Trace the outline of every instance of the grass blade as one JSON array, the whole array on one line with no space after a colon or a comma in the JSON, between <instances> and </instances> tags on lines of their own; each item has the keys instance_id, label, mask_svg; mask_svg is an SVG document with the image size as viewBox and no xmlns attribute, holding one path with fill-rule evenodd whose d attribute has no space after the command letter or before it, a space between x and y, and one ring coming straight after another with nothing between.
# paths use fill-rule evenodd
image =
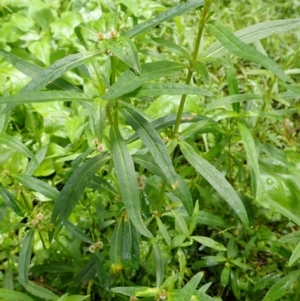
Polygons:
<instances>
[{"instance_id":1,"label":"grass blade","mask_svg":"<svg viewBox=\"0 0 300 301\"><path fill-rule=\"evenodd\" d=\"M269 70L280 79L285 82L290 82L291 80L284 72L275 61L274 61L243 42L238 38L229 30L225 27L216 21L212 21L207 24L207 26L210 31L224 46L226 48L232 53L245 59L249 60L253 62L261 65L265 68Z\"/></svg>"},{"instance_id":2,"label":"grass blade","mask_svg":"<svg viewBox=\"0 0 300 301\"><path fill-rule=\"evenodd\" d=\"M51 218L51 222L54 223L58 220L67 219L70 214L90 181L98 170L102 166L109 160L109 156L105 154L101 154L89 160L84 163L78 168L75 171L70 177L61 192L56 201L55 205L53 209Z\"/></svg>"},{"instance_id":3,"label":"grass blade","mask_svg":"<svg viewBox=\"0 0 300 301\"><path fill-rule=\"evenodd\" d=\"M134 164L131 156L130 155L125 142L116 126L112 126L110 130L110 134L111 148L114 164L115 170L119 184L119 187L124 205L125 205L126 211L133 224L140 233L147 237L152 237L152 235L149 231L145 226L141 217L140 212L141 212L138 186L136 173L134 169Z\"/></svg>"},{"instance_id":4,"label":"grass blade","mask_svg":"<svg viewBox=\"0 0 300 301\"><path fill-rule=\"evenodd\" d=\"M173 187L175 193L181 200L183 204L189 215L191 215L193 210L193 204L191 195L187 186L183 180L178 176L173 166L171 158L167 149L162 140L158 134L149 122L136 111L128 106L121 111L126 120L132 127L136 132L152 155L153 158L156 163L161 169L165 176L165 180Z\"/></svg>"},{"instance_id":5,"label":"grass blade","mask_svg":"<svg viewBox=\"0 0 300 301\"><path fill-rule=\"evenodd\" d=\"M5 187L0 184L0 195L2 198L5 204L14 212L20 216L24 216L24 215L19 205L17 200Z\"/></svg>"},{"instance_id":6,"label":"grass blade","mask_svg":"<svg viewBox=\"0 0 300 301\"><path fill-rule=\"evenodd\" d=\"M299 242L293 251L288 263L288 266L291 267L300 257L300 242Z\"/></svg>"},{"instance_id":7,"label":"grass blade","mask_svg":"<svg viewBox=\"0 0 300 301\"><path fill-rule=\"evenodd\" d=\"M221 172L195 152L193 148L187 143L182 141L180 144L180 148L185 157L194 168L212 185L231 207L236 213L244 225L245 223L246 227L249 223L247 212L243 203L233 188L225 178Z\"/></svg>"},{"instance_id":8,"label":"grass blade","mask_svg":"<svg viewBox=\"0 0 300 301\"><path fill-rule=\"evenodd\" d=\"M234 35L238 38L244 43L249 44L267 37L275 33L282 33L296 28L300 26L300 18L293 19L277 20L268 21L249 26L240 30L235 32ZM228 51L219 41L212 44L203 54L204 57L217 57L224 54Z\"/></svg>"},{"instance_id":9,"label":"grass blade","mask_svg":"<svg viewBox=\"0 0 300 301\"><path fill-rule=\"evenodd\" d=\"M25 156L32 159L37 165L38 163L38 162L34 155L31 152L25 145L16 138L3 133L1 133L0 136L0 143L4 144L17 151L21 153Z\"/></svg>"},{"instance_id":10,"label":"grass blade","mask_svg":"<svg viewBox=\"0 0 300 301\"><path fill-rule=\"evenodd\" d=\"M34 236L34 227L27 232L27 233L23 240L21 250L19 255L18 264L19 278L19 282L25 287L28 283L28 276L30 260L31 259L32 247Z\"/></svg>"},{"instance_id":11,"label":"grass blade","mask_svg":"<svg viewBox=\"0 0 300 301\"><path fill-rule=\"evenodd\" d=\"M125 35L130 38L134 37L147 31L152 28L177 16L179 16L183 14L188 11L203 5L204 1L205 0L191 0L184 3L178 5L158 15L154 18L148 21L142 23L130 29Z\"/></svg>"}]
</instances>

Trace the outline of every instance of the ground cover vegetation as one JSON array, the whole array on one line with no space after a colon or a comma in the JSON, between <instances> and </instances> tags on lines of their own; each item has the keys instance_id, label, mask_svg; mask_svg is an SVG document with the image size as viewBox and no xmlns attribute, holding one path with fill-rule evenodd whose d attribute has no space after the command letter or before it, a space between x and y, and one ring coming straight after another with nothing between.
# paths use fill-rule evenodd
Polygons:
<instances>
[{"instance_id":1,"label":"ground cover vegetation","mask_svg":"<svg viewBox=\"0 0 300 301\"><path fill-rule=\"evenodd\" d=\"M27 0L1 0L0 8L0 300L57 300L61 301L100 300L245 300L250 301L299 300L300 214L299 97L300 49L300 1L216 1L188 0L143 1Z\"/></svg>"}]
</instances>

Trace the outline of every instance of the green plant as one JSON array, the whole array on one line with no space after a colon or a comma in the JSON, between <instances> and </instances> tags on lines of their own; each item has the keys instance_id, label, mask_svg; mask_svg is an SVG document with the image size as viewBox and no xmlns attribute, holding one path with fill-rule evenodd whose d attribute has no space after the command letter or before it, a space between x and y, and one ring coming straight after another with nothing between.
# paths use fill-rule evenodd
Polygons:
<instances>
[{"instance_id":1,"label":"green plant","mask_svg":"<svg viewBox=\"0 0 300 301\"><path fill-rule=\"evenodd\" d=\"M293 140L296 129L290 120L297 111L296 100L300 94L294 78L283 71L275 61L268 57L260 40L269 36L296 28L300 25L299 18L259 23L233 33L210 13L219 9L212 1L191 0L167 9L150 20L135 25L137 12L130 1L120 1L120 10L108 13L98 20L82 23L79 16L66 13L65 17L75 23L76 44L71 38L73 31L69 30L69 40L60 39L60 44L68 50L55 54L51 65L45 69L6 50L0 50L3 57L32 80L16 94L11 96L8 88L1 99L1 130L0 139L3 155L0 193L2 200L2 233L16 232L13 237L5 236L3 255L5 271L0 299L46 300L118 300L143 298L147 300L212 300L211 295L224 300L278 300L290 290L286 300L298 299L300 287L294 284L299 277L299 270L290 268L299 257L299 245L292 251L299 232L291 233L300 223L296 195L300 190L298 149L284 147L284 142ZM195 40L183 46L176 43L176 36L165 28L165 39L160 36L157 27L174 18L180 30L178 17L191 11L186 22L198 22ZM30 44L29 50L46 46L47 35L37 44ZM278 138L278 130L269 131L283 122L286 132ZM280 240L271 232L281 223L279 230L285 234ZM50 51L48 47L46 57L37 57L46 65L50 64ZM18 257L8 247L19 243L21 247ZM14 265L18 261L18 281L15 281ZM268 253L275 257L270 269ZM221 74L223 87L219 86L217 76ZM199 53L202 40L207 49ZM291 220L286 228L282 225L287 221L283 216ZM25 125L27 132L20 130L19 125ZM60 25L52 23L52 32ZM21 285L29 294L21 293ZM212 44L212 35L219 41ZM49 20L54 16L49 8ZM236 61L235 55L244 61ZM9 226L11 217L15 222ZM240 80L239 73L245 74Z\"/></svg>"}]
</instances>

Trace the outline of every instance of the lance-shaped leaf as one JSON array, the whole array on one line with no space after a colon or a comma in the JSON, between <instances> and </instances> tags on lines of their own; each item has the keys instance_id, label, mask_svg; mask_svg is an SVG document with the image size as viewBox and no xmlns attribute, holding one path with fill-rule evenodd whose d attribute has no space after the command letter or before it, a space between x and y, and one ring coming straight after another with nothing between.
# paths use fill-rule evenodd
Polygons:
<instances>
[{"instance_id":1,"label":"lance-shaped leaf","mask_svg":"<svg viewBox=\"0 0 300 301\"><path fill-rule=\"evenodd\" d=\"M234 35L244 42L244 43L249 44L267 37L275 33L280 33L288 31L296 28L300 26L300 18L296 18L294 19L276 20L268 21L249 26L240 30L235 32ZM204 57L209 57L211 56L216 57L225 54L228 50L218 41L211 45L203 54Z\"/></svg>"},{"instance_id":2,"label":"lance-shaped leaf","mask_svg":"<svg viewBox=\"0 0 300 301\"><path fill-rule=\"evenodd\" d=\"M187 143L182 141L180 144L180 148L184 156L195 169L212 185L231 207L236 213L244 225L248 225L249 223L247 212L244 205L242 201L236 192L230 184L225 178L223 174L219 171L212 165L195 152L193 148Z\"/></svg>"},{"instance_id":3,"label":"lance-shaped leaf","mask_svg":"<svg viewBox=\"0 0 300 301\"><path fill-rule=\"evenodd\" d=\"M43 300L55 300L59 297L58 296L48 289L42 286L38 285L33 282L28 282L28 283L25 287L25 288L29 293L42 299Z\"/></svg>"},{"instance_id":4,"label":"lance-shaped leaf","mask_svg":"<svg viewBox=\"0 0 300 301\"><path fill-rule=\"evenodd\" d=\"M32 79L21 91L23 93L33 92L38 91L43 88L66 72L81 65L85 60L89 59L101 54L102 50L94 50L92 51L88 51L72 55L67 56L64 58L57 61L46 69L40 72L38 76Z\"/></svg>"},{"instance_id":5,"label":"lance-shaped leaf","mask_svg":"<svg viewBox=\"0 0 300 301\"><path fill-rule=\"evenodd\" d=\"M249 101L263 99L263 95L255 94L244 94L242 95L232 95L220 98L216 100L211 102L206 106L205 111L206 112L213 110L220 107L224 107L228 105L245 101Z\"/></svg>"},{"instance_id":6,"label":"lance-shaped leaf","mask_svg":"<svg viewBox=\"0 0 300 301\"><path fill-rule=\"evenodd\" d=\"M194 276L192 278L181 290L179 294L176 299L178 301L190 301L192 297L192 296L196 290L199 283L203 276L203 272L199 272Z\"/></svg>"},{"instance_id":7,"label":"lance-shaped leaf","mask_svg":"<svg viewBox=\"0 0 300 301\"><path fill-rule=\"evenodd\" d=\"M260 173L259 171L258 158L259 157L256 148L255 143L250 131L245 124L238 122L238 127L246 152L248 161L250 166L253 170L255 173L258 178Z\"/></svg>"},{"instance_id":8,"label":"lance-shaped leaf","mask_svg":"<svg viewBox=\"0 0 300 301\"><path fill-rule=\"evenodd\" d=\"M102 42L104 46L122 61L134 70L136 74L140 74L141 72L141 68L138 56L138 52L134 44L131 40L126 37L120 37L119 39L122 43L124 47L122 47L112 39L103 40Z\"/></svg>"},{"instance_id":9,"label":"lance-shaped leaf","mask_svg":"<svg viewBox=\"0 0 300 301\"><path fill-rule=\"evenodd\" d=\"M13 149L21 153L25 156L32 159L36 163L38 164L38 162L34 155L31 152L25 145L16 138L12 136L2 133L0 135L0 144L4 144Z\"/></svg>"},{"instance_id":10,"label":"lance-shaped leaf","mask_svg":"<svg viewBox=\"0 0 300 301\"><path fill-rule=\"evenodd\" d=\"M52 212L51 220L53 223L59 220L68 218L76 204L79 200L82 194L90 181L98 170L108 161L110 157L106 154L102 154L88 160L79 167L75 171L70 177L65 185L56 201L55 205Z\"/></svg>"},{"instance_id":11,"label":"lance-shaped leaf","mask_svg":"<svg viewBox=\"0 0 300 301\"><path fill-rule=\"evenodd\" d=\"M31 176L40 164L41 164L45 157L48 149L49 145L46 145L41 148L35 153L35 156L38 162L38 164L37 164L32 160L29 162L26 168L26 169L23 174L26 175Z\"/></svg>"},{"instance_id":12,"label":"lance-shaped leaf","mask_svg":"<svg viewBox=\"0 0 300 301\"><path fill-rule=\"evenodd\" d=\"M120 218L117 222L113 231L110 244L110 250L109 257L111 264L115 265L116 267L121 266L122 266L122 262L123 242L123 237L124 229L123 218Z\"/></svg>"},{"instance_id":13,"label":"lance-shaped leaf","mask_svg":"<svg viewBox=\"0 0 300 301\"><path fill-rule=\"evenodd\" d=\"M173 7L170 9L158 15L154 18L148 21L142 23L132 28L125 34L126 36L131 38L143 33L154 27L175 17L183 14L188 11L203 5L204 1L205 0L191 0Z\"/></svg>"},{"instance_id":14,"label":"lance-shaped leaf","mask_svg":"<svg viewBox=\"0 0 300 301\"><path fill-rule=\"evenodd\" d=\"M72 223L66 220L63 221L64 226L67 230L67 231L71 233L73 237L74 237L81 241L85 242L89 244L93 244L93 242L89 236L87 235L79 228Z\"/></svg>"},{"instance_id":15,"label":"lance-shaped leaf","mask_svg":"<svg viewBox=\"0 0 300 301\"><path fill-rule=\"evenodd\" d=\"M185 208L190 216L192 214L193 208L192 198L189 190L187 186L183 180L178 176L173 166L172 161L167 148L158 134L150 123L134 109L128 106L121 111L126 120L132 127L136 132L152 155L153 158L156 163L161 169L165 176L165 180L167 180L174 190L174 192L182 202Z\"/></svg>"},{"instance_id":16,"label":"lance-shaped leaf","mask_svg":"<svg viewBox=\"0 0 300 301\"><path fill-rule=\"evenodd\" d=\"M188 51L179 45L171 41L165 40L167 39L159 38L153 38L152 40L156 43L170 50L172 52L170 53L175 53L188 59L190 58L190 55Z\"/></svg>"},{"instance_id":17,"label":"lance-shaped leaf","mask_svg":"<svg viewBox=\"0 0 300 301\"><path fill-rule=\"evenodd\" d=\"M146 96L169 95L178 95L187 94L194 95L207 96L212 97L213 95L211 92L206 89L204 89L197 87L189 85L177 83L144 83L141 87L126 96L142 97Z\"/></svg>"},{"instance_id":18,"label":"lance-shaped leaf","mask_svg":"<svg viewBox=\"0 0 300 301\"><path fill-rule=\"evenodd\" d=\"M20 216L24 216L24 215L19 205L17 200L5 187L0 184L0 195L7 206L13 211Z\"/></svg>"},{"instance_id":19,"label":"lance-shaped leaf","mask_svg":"<svg viewBox=\"0 0 300 301\"><path fill-rule=\"evenodd\" d=\"M126 144L120 133L118 128L116 126L112 126L110 130L110 134L111 150L113 158L115 170L117 177L121 194L122 200L125 206L127 213L133 224L140 233L147 237L152 237L152 235L149 231L145 226L142 219L141 214L140 201L139 196L139 192L136 173L134 169L134 164L129 152L126 146Z\"/></svg>"},{"instance_id":20,"label":"lance-shaped leaf","mask_svg":"<svg viewBox=\"0 0 300 301\"><path fill-rule=\"evenodd\" d=\"M6 60L7 60L16 68L24 74L31 78L34 78L38 76L44 69L41 67L32 63L22 59L17 56L2 49L0 49L0 54L4 56ZM48 85L46 86L49 88L55 90L62 90L78 92L82 92L82 90L73 85L64 79L58 78Z\"/></svg>"},{"instance_id":21,"label":"lance-shaped leaf","mask_svg":"<svg viewBox=\"0 0 300 301\"><path fill-rule=\"evenodd\" d=\"M293 252L290 258L288 263L289 267L293 265L300 257L300 242L299 242L293 251Z\"/></svg>"},{"instance_id":22,"label":"lance-shaped leaf","mask_svg":"<svg viewBox=\"0 0 300 301\"><path fill-rule=\"evenodd\" d=\"M32 190L40 193L46 197L53 200L56 200L59 195L59 191L58 190L47 183L43 181L33 177L25 175L20 175L14 174L16 175L12 175L13 178L28 188Z\"/></svg>"},{"instance_id":23,"label":"lance-shaped leaf","mask_svg":"<svg viewBox=\"0 0 300 301\"><path fill-rule=\"evenodd\" d=\"M18 94L10 96L1 97L0 99L0 103L9 104L18 104L35 103L39 103L55 101L89 101L89 102L93 101L93 98L87 94L74 92L56 91L49 91L45 92L38 92L34 93ZM7 110L5 107L4 112Z\"/></svg>"},{"instance_id":24,"label":"lance-shaped leaf","mask_svg":"<svg viewBox=\"0 0 300 301\"><path fill-rule=\"evenodd\" d=\"M74 282L77 283L83 283L84 281L89 282L95 275L97 271L97 258L94 258L88 262L79 272L74 279Z\"/></svg>"},{"instance_id":25,"label":"lance-shaped leaf","mask_svg":"<svg viewBox=\"0 0 300 301\"><path fill-rule=\"evenodd\" d=\"M34 227L27 232L27 233L22 242L21 249L18 260L19 282L25 287L28 282L28 276L30 260L31 259L32 247L34 236Z\"/></svg>"},{"instance_id":26,"label":"lance-shaped leaf","mask_svg":"<svg viewBox=\"0 0 300 301\"><path fill-rule=\"evenodd\" d=\"M18 300L27 301L33 301L35 300L23 293L7 289L0 288L0 299L8 301L14 301Z\"/></svg>"},{"instance_id":27,"label":"lance-shaped leaf","mask_svg":"<svg viewBox=\"0 0 300 301\"><path fill-rule=\"evenodd\" d=\"M290 82L291 80L284 72L277 63L268 57L259 52L250 46L243 42L238 38L229 30L225 27L216 21L212 21L207 24L209 30L223 45L226 48L232 53L245 59L249 60L253 62L261 65L265 68L269 70L273 73L280 79L285 82Z\"/></svg>"},{"instance_id":28,"label":"lance-shaped leaf","mask_svg":"<svg viewBox=\"0 0 300 301\"><path fill-rule=\"evenodd\" d=\"M153 250L156 266L156 286L158 289L161 285L163 281L164 273L164 269L165 265L163 255L161 250L159 246L155 241L153 244Z\"/></svg>"},{"instance_id":29,"label":"lance-shaped leaf","mask_svg":"<svg viewBox=\"0 0 300 301\"><path fill-rule=\"evenodd\" d=\"M133 91L138 88L143 84L143 80L138 76L130 69L128 69L118 78L117 82L112 85L108 90L108 91L103 97L103 99L108 100L110 100L118 98L125 94L127 94Z\"/></svg>"}]
</instances>

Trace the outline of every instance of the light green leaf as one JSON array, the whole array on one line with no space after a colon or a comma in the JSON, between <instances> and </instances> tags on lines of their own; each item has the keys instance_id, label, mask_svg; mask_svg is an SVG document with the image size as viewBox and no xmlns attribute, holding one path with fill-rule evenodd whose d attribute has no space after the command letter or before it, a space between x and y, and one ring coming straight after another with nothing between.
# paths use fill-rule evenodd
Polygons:
<instances>
[{"instance_id":1,"label":"light green leaf","mask_svg":"<svg viewBox=\"0 0 300 301\"><path fill-rule=\"evenodd\" d=\"M207 96L212 97L213 95L210 91L197 87L189 85L177 83L144 83L141 87L127 95L126 96L142 97L146 96L167 95L178 95L187 94L194 95Z\"/></svg>"},{"instance_id":2,"label":"light green leaf","mask_svg":"<svg viewBox=\"0 0 300 301\"><path fill-rule=\"evenodd\" d=\"M191 236L192 239L198 242L203 245L216 250L221 251L226 251L226 249L223 245L208 237L202 236Z\"/></svg>"},{"instance_id":3,"label":"light green leaf","mask_svg":"<svg viewBox=\"0 0 300 301\"><path fill-rule=\"evenodd\" d=\"M72 92L58 91L48 91L46 92L40 92L20 94L9 96L1 97L0 99L0 103L9 104L16 104L35 103L39 103L55 101L90 101L88 102L94 101L92 97L83 93ZM6 111L6 109L3 110Z\"/></svg>"},{"instance_id":4,"label":"light green leaf","mask_svg":"<svg viewBox=\"0 0 300 301\"><path fill-rule=\"evenodd\" d=\"M199 272L194 276L192 278L181 290L176 299L178 301L190 301L192 297L192 296L196 290L198 285L201 280L203 276L203 272Z\"/></svg>"},{"instance_id":5,"label":"light green leaf","mask_svg":"<svg viewBox=\"0 0 300 301\"><path fill-rule=\"evenodd\" d=\"M262 300L263 301L274 301L279 299L285 295L293 286L295 282L298 282L298 279L300 275L300 270L296 270L295 271L291 271L288 275L282 278L273 285L265 296Z\"/></svg>"},{"instance_id":6,"label":"light green leaf","mask_svg":"<svg viewBox=\"0 0 300 301\"><path fill-rule=\"evenodd\" d=\"M170 53L175 53L188 59L190 58L190 55L188 51L179 45L171 41L166 40L162 38L153 38L152 40L156 43L163 47L164 47L170 50L172 52Z\"/></svg>"},{"instance_id":7,"label":"light green leaf","mask_svg":"<svg viewBox=\"0 0 300 301\"><path fill-rule=\"evenodd\" d=\"M243 203L233 188L225 178L223 174L207 161L197 154L191 146L185 142L181 141L180 146L181 150L185 157L194 168L212 185L231 207L236 213L244 225L245 223L246 227L249 223L247 212Z\"/></svg>"},{"instance_id":8,"label":"light green leaf","mask_svg":"<svg viewBox=\"0 0 300 301\"><path fill-rule=\"evenodd\" d=\"M259 155L258 155L254 140L252 136L250 131L244 123L238 122L238 127L244 146L246 151L247 157L250 167L252 167L252 168L258 178L260 174L259 170L258 159Z\"/></svg>"},{"instance_id":9,"label":"light green leaf","mask_svg":"<svg viewBox=\"0 0 300 301\"><path fill-rule=\"evenodd\" d=\"M154 258L155 258L156 270L156 286L158 289L161 285L163 281L164 275L164 260L162 252L159 246L155 241L153 244Z\"/></svg>"},{"instance_id":10,"label":"light green leaf","mask_svg":"<svg viewBox=\"0 0 300 301\"><path fill-rule=\"evenodd\" d=\"M234 35L238 38L244 43L249 44L267 37L275 33L277 34L291 30L296 28L300 26L300 18L294 18L296 19L274 20L268 21L249 26L240 30L235 32ZM203 54L204 57L209 57L211 56L216 57L220 56L224 54L228 51L220 42L216 42L210 46Z\"/></svg>"},{"instance_id":11,"label":"light green leaf","mask_svg":"<svg viewBox=\"0 0 300 301\"><path fill-rule=\"evenodd\" d=\"M7 60L16 68L24 74L31 78L35 78L36 77L44 70L43 68L39 66L22 59L11 53L4 51L6 50L0 49L0 54L2 54L5 58ZM53 90L61 90L82 92L82 90L71 84L67 81L59 78L52 82L47 85L47 87Z\"/></svg>"},{"instance_id":12,"label":"light green leaf","mask_svg":"<svg viewBox=\"0 0 300 301\"><path fill-rule=\"evenodd\" d=\"M72 69L81 65L85 60L90 59L102 53L102 50L95 50L91 51L88 51L72 55L69 55L64 58L57 61L46 69L40 72L38 76L32 79L21 91L23 93L33 92L41 90L43 88L53 81L58 78L63 74Z\"/></svg>"},{"instance_id":13,"label":"light green leaf","mask_svg":"<svg viewBox=\"0 0 300 301\"><path fill-rule=\"evenodd\" d=\"M253 94L246 94L240 95L242 94L238 95L232 95L220 98L216 100L211 102L206 106L205 111L206 112L216 109L216 108L225 107L228 105L235 103L239 103L244 101L261 100L263 99L263 95Z\"/></svg>"},{"instance_id":14,"label":"light green leaf","mask_svg":"<svg viewBox=\"0 0 300 301\"><path fill-rule=\"evenodd\" d=\"M278 64L274 61L243 42L238 38L229 30L225 27L216 21L212 21L207 24L209 30L224 46L226 48L232 53L243 58L251 61L261 65L265 68L269 70L280 79L285 82L290 82L291 80L283 71Z\"/></svg>"},{"instance_id":15,"label":"light green leaf","mask_svg":"<svg viewBox=\"0 0 300 301\"><path fill-rule=\"evenodd\" d=\"M89 118L89 123L91 131L94 137L98 139L99 142L103 141L102 140L103 133L105 126L106 113L106 109L107 101L100 99L95 99L94 104L93 102L93 107L90 111Z\"/></svg>"},{"instance_id":16,"label":"light green leaf","mask_svg":"<svg viewBox=\"0 0 300 301\"><path fill-rule=\"evenodd\" d=\"M54 223L58 220L67 219L70 214L90 181L98 170L108 161L110 157L105 153L90 159L77 168L73 174L69 178L57 199L53 210L51 218L51 222Z\"/></svg>"},{"instance_id":17,"label":"light green leaf","mask_svg":"<svg viewBox=\"0 0 300 301\"><path fill-rule=\"evenodd\" d=\"M110 130L110 134L111 150L113 156L114 166L118 181L123 203L125 204L126 211L133 224L140 233L147 237L152 237L152 235L149 231L145 226L141 217L141 213L137 177L134 167L133 161L126 146L126 144L116 126L112 126Z\"/></svg>"},{"instance_id":18,"label":"light green leaf","mask_svg":"<svg viewBox=\"0 0 300 301\"><path fill-rule=\"evenodd\" d=\"M53 293L53 292L49 290L44 287L38 285L32 282L29 282L25 287L26 290L33 295L43 299L44 300L51 300L59 298L57 297L59 296Z\"/></svg>"},{"instance_id":19,"label":"light green leaf","mask_svg":"<svg viewBox=\"0 0 300 301\"><path fill-rule=\"evenodd\" d=\"M205 301L216 301L216 299L211 297L203 292L198 290L198 291L195 292L195 295L201 299L198 300ZM204 287L203 285L200 289L203 287Z\"/></svg>"},{"instance_id":20,"label":"light green leaf","mask_svg":"<svg viewBox=\"0 0 300 301\"><path fill-rule=\"evenodd\" d=\"M154 18L150 20L137 25L130 29L125 35L130 38L134 37L147 31L152 28L177 16L179 16L183 14L188 11L203 5L204 1L205 0L191 0L173 7L170 9L158 15Z\"/></svg>"},{"instance_id":21,"label":"light green leaf","mask_svg":"<svg viewBox=\"0 0 300 301\"><path fill-rule=\"evenodd\" d=\"M21 175L14 174L16 175L12 175L13 178L28 188L32 190L40 193L50 199L55 200L56 200L59 195L59 191L58 190L47 183L43 181L33 177L25 175Z\"/></svg>"},{"instance_id":22,"label":"light green leaf","mask_svg":"<svg viewBox=\"0 0 300 301\"><path fill-rule=\"evenodd\" d=\"M125 94L127 94L138 88L143 84L143 80L138 76L130 69L127 69L118 79L116 83L115 83L109 88L107 93L103 95L103 99L108 100L112 100L120 97Z\"/></svg>"},{"instance_id":23,"label":"light green leaf","mask_svg":"<svg viewBox=\"0 0 300 301\"><path fill-rule=\"evenodd\" d=\"M85 242L89 244L93 244L93 242L91 238L87 235L79 228L72 223L66 220L64 220L63 223L64 226L73 236L74 237L81 241Z\"/></svg>"},{"instance_id":24,"label":"light green leaf","mask_svg":"<svg viewBox=\"0 0 300 301\"><path fill-rule=\"evenodd\" d=\"M299 242L293 251L293 252L290 258L288 264L290 268L300 257L300 242Z\"/></svg>"},{"instance_id":25,"label":"light green leaf","mask_svg":"<svg viewBox=\"0 0 300 301\"><path fill-rule=\"evenodd\" d=\"M161 234L167 243L169 247L171 244L171 238L166 227L164 223L162 223L161 219L158 217L156 217L156 221L158 226L158 228L161 233Z\"/></svg>"},{"instance_id":26,"label":"light green leaf","mask_svg":"<svg viewBox=\"0 0 300 301\"><path fill-rule=\"evenodd\" d=\"M33 301L35 300L23 293L11 290L0 288L0 299L7 301L14 301L18 300L27 301Z\"/></svg>"},{"instance_id":27,"label":"light green leaf","mask_svg":"<svg viewBox=\"0 0 300 301\"><path fill-rule=\"evenodd\" d=\"M144 81L149 81L161 78L161 77L165 77L174 73L178 71L180 71L187 67L187 65L185 64L180 63L171 61L155 61L157 62L146 63L141 65L141 71L142 69L141 78Z\"/></svg>"},{"instance_id":28,"label":"light green leaf","mask_svg":"<svg viewBox=\"0 0 300 301\"><path fill-rule=\"evenodd\" d=\"M168 151L162 140L158 134L149 122L136 111L128 106L121 111L126 120L132 127L136 132L152 155L153 158L156 163L161 169L165 176L165 178L173 188L174 192L182 202L189 215L191 215L193 210L193 204L191 195L189 190L187 186L183 180L178 176L174 168Z\"/></svg>"},{"instance_id":29,"label":"light green leaf","mask_svg":"<svg viewBox=\"0 0 300 301\"><path fill-rule=\"evenodd\" d=\"M32 160L29 162L26 168L26 169L23 174L29 176L31 176L38 167L41 164L45 157L48 150L49 145L45 145L36 152L35 156L38 162L38 165Z\"/></svg>"},{"instance_id":30,"label":"light green leaf","mask_svg":"<svg viewBox=\"0 0 300 301\"><path fill-rule=\"evenodd\" d=\"M24 215L19 205L17 200L5 187L0 184L0 195L2 198L5 204L13 211L20 216L24 216Z\"/></svg>"},{"instance_id":31,"label":"light green leaf","mask_svg":"<svg viewBox=\"0 0 300 301\"><path fill-rule=\"evenodd\" d=\"M189 232L188 227L185 221L181 215L176 213L176 211L172 210L172 214L174 215L175 221L175 222L177 226L180 230L182 233L183 234L187 237L189 237Z\"/></svg>"},{"instance_id":32,"label":"light green leaf","mask_svg":"<svg viewBox=\"0 0 300 301\"><path fill-rule=\"evenodd\" d=\"M123 237L124 227L122 218L120 218L117 222L113 231L110 244L110 249L109 258L111 263L115 265L121 265L122 263L123 242Z\"/></svg>"},{"instance_id":33,"label":"light green leaf","mask_svg":"<svg viewBox=\"0 0 300 301\"><path fill-rule=\"evenodd\" d=\"M18 269L19 281L25 288L28 283L28 277L29 267L32 251L32 247L34 236L34 228L31 228L23 239L21 249L18 260Z\"/></svg>"},{"instance_id":34,"label":"light green leaf","mask_svg":"<svg viewBox=\"0 0 300 301\"><path fill-rule=\"evenodd\" d=\"M156 296L159 291L159 288L140 287L136 287L116 287L111 289L111 291L118 294L122 294L128 296L147 297L151 297Z\"/></svg>"},{"instance_id":35,"label":"light green leaf","mask_svg":"<svg viewBox=\"0 0 300 301\"><path fill-rule=\"evenodd\" d=\"M13 149L21 153L25 156L32 159L37 165L38 163L38 162L34 155L31 152L25 145L16 138L12 136L2 133L0 135L0 144L4 144Z\"/></svg>"}]
</instances>

